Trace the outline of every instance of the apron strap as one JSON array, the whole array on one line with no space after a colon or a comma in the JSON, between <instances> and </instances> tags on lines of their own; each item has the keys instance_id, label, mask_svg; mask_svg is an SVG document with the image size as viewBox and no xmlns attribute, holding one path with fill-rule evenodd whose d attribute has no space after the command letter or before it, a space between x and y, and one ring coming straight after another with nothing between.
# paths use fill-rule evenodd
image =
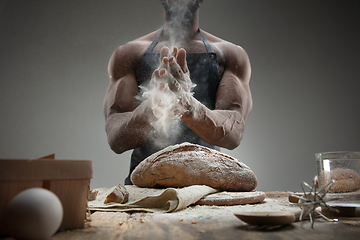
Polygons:
<instances>
[{"instance_id":1,"label":"apron strap","mask_svg":"<svg viewBox=\"0 0 360 240\"><path fill-rule=\"evenodd\" d=\"M210 43L200 29L199 30L200 34L202 38L208 53L215 53L215 50L214 52L213 48Z\"/></svg>"},{"instance_id":2,"label":"apron strap","mask_svg":"<svg viewBox=\"0 0 360 240\"><path fill-rule=\"evenodd\" d=\"M159 39L163 30L163 26L159 31L155 37L153 41L146 51L145 53L152 53L153 50L158 42Z\"/></svg>"}]
</instances>

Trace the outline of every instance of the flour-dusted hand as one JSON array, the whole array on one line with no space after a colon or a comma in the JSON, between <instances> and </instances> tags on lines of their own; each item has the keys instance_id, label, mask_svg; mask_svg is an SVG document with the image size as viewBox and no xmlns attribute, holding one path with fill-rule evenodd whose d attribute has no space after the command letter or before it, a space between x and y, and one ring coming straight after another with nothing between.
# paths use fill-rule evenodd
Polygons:
<instances>
[{"instance_id":1,"label":"flour-dusted hand","mask_svg":"<svg viewBox=\"0 0 360 240\"><path fill-rule=\"evenodd\" d=\"M168 70L172 77L173 77L173 81L169 83L170 88L174 91L181 91L190 92L193 86L192 81L191 83L190 75L186 61L186 53L185 49L181 48L179 51L176 46L175 48L174 46L172 55L168 60Z\"/></svg>"},{"instance_id":2,"label":"flour-dusted hand","mask_svg":"<svg viewBox=\"0 0 360 240\"><path fill-rule=\"evenodd\" d=\"M144 97L151 99L151 106L153 113L158 119L163 118L180 118L182 115L175 115L173 110L174 106L178 105L179 101L180 101L177 93L171 90L167 82L169 77L165 70L155 72L150 82L149 90L144 93ZM161 75L157 73L162 71Z\"/></svg>"},{"instance_id":3,"label":"flour-dusted hand","mask_svg":"<svg viewBox=\"0 0 360 240\"><path fill-rule=\"evenodd\" d=\"M154 114L158 119L162 118L179 119L189 109L189 105L191 94L191 85L192 85L184 56L185 52L179 54L175 46L171 55L169 48L165 47L161 49L160 56L160 63L159 68L155 70L149 85L149 89L145 91L143 97L151 99L152 109ZM180 64L176 62L178 58L180 60Z\"/></svg>"},{"instance_id":4,"label":"flour-dusted hand","mask_svg":"<svg viewBox=\"0 0 360 240\"><path fill-rule=\"evenodd\" d=\"M159 90L158 93L153 96L153 107L154 115L158 117L163 117L165 114L167 118L178 119L185 113L193 109L192 107L191 100L193 94L191 91L195 85L191 82L190 75L186 62L186 51L183 49L178 50L175 46L171 55L168 47L163 47L160 53L160 64L159 68L155 70L150 84L150 88L155 88Z\"/></svg>"}]
</instances>

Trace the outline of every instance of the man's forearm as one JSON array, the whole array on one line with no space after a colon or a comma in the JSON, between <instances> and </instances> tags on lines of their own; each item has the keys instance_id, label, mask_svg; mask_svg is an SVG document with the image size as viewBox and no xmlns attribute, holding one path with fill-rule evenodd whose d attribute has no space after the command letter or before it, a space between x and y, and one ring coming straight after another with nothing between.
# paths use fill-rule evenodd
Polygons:
<instances>
[{"instance_id":1,"label":"man's forearm","mask_svg":"<svg viewBox=\"0 0 360 240\"><path fill-rule=\"evenodd\" d=\"M243 135L245 124L244 119L239 112L231 110L211 110L196 100L194 110L190 112L183 115L181 119L194 133L204 140L210 144L229 149L234 149L239 145Z\"/></svg>"},{"instance_id":2,"label":"man's forearm","mask_svg":"<svg viewBox=\"0 0 360 240\"><path fill-rule=\"evenodd\" d=\"M156 119L152 112L152 110L146 107L146 103L144 102L131 112L117 113L113 113L107 118L106 125L106 130L108 141L110 147L114 152L119 154L131 149L133 149L139 146L144 142L145 142L153 128L151 122Z\"/></svg>"}]
</instances>

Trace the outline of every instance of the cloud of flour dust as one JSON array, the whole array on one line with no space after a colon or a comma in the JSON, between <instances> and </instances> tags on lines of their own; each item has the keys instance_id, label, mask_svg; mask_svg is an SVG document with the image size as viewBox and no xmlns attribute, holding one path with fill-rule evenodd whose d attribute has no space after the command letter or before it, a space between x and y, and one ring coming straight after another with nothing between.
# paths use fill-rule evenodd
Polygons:
<instances>
[{"instance_id":1,"label":"cloud of flour dust","mask_svg":"<svg viewBox=\"0 0 360 240\"><path fill-rule=\"evenodd\" d=\"M181 85L180 91L176 92L172 91L167 84L166 80L162 79L162 81L153 77L150 81L149 84L140 86L142 94L141 94L140 101L148 100L151 107L155 116L157 117L157 121L152 123L155 131L154 137L156 138L156 144L160 147L169 145L169 143L175 143L181 129L180 127L181 121L180 119L182 115L186 110L182 101L188 101L188 99L192 97L193 94L191 90L194 86L189 79L188 83L191 85Z\"/></svg>"},{"instance_id":2,"label":"cloud of flour dust","mask_svg":"<svg viewBox=\"0 0 360 240\"><path fill-rule=\"evenodd\" d=\"M169 29L169 36L170 46L168 46L171 50L175 46L181 46L192 32L187 30L192 29L192 25L194 20L194 16L196 13L202 1L177 0L165 0L166 3L163 2L164 7L168 17L167 22Z\"/></svg>"},{"instance_id":3,"label":"cloud of flour dust","mask_svg":"<svg viewBox=\"0 0 360 240\"><path fill-rule=\"evenodd\" d=\"M195 87L189 77L187 85L183 85L179 91L175 92L170 89L166 81L162 82L157 79L153 76L147 85L140 86L141 92L139 99L141 101L149 100L149 102L154 114L157 118L157 121L152 124L156 133L152 137L156 138L156 143L160 148L176 142L176 139L179 135L181 121L180 118L184 111L181 107L180 102L190 98L193 94L191 90ZM188 29L192 26L193 17L197 9L197 8L192 1L182 0L166 0L163 4L169 17L167 20L168 28L169 49L173 49L174 46L182 46L189 33Z\"/></svg>"}]
</instances>

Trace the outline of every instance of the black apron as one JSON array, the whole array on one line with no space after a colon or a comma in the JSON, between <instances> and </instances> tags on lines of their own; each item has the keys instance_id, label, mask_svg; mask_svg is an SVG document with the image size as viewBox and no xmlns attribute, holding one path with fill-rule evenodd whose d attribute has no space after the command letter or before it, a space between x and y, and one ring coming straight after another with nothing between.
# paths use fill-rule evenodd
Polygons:
<instances>
[{"instance_id":1,"label":"black apron","mask_svg":"<svg viewBox=\"0 0 360 240\"><path fill-rule=\"evenodd\" d=\"M205 45L207 52L203 53L186 53L186 59L190 74L191 81L197 85L193 90L195 98L211 110L215 109L216 93L221 79L221 75L218 64L216 54L209 42L199 28L200 34ZM210 145L200 138L180 120L173 120L179 122L180 133L176 138L166 142L166 146L162 145L160 148L156 142L156 138L161 138L161 136L156 136L157 132L153 131L147 141L133 151L131 158L131 162L129 175L125 180L125 185L131 185L130 175L137 165L148 156L168 146L185 142L197 144L218 150L221 148ZM162 33L162 29L161 29L151 44L143 55L137 76L137 82L138 86L149 82L155 69L159 67L160 53L152 53Z\"/></svg>"}]
</instances>

